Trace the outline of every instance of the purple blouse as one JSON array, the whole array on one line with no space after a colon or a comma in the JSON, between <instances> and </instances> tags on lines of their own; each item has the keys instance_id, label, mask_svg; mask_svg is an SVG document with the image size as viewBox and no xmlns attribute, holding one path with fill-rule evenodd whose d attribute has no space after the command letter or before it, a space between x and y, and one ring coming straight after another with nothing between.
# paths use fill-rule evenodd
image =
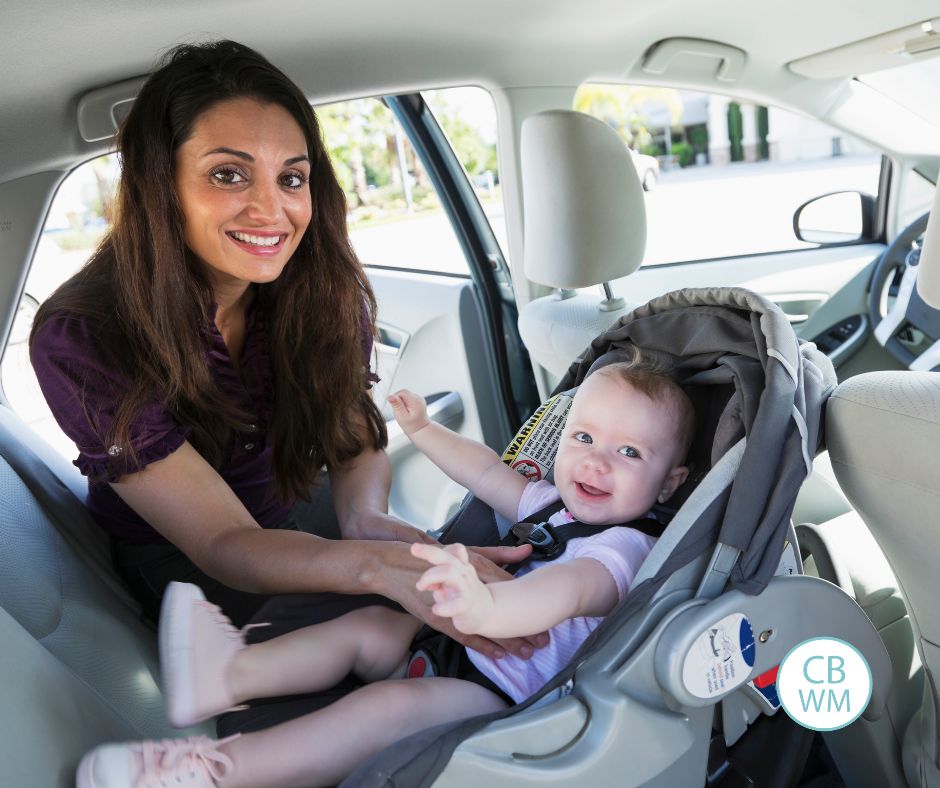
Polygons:
<instances>
[{"instance_id":1,"label":"purple blouse","mask_svg":"<svg viewBox=\"0 0 940 788\"><path fill-rule=\"evenodd\" d=\"M179 423L163 402L156 398L140 410L130 425L129 436L139 461L114 471L113 457L127 455L121 448L104 445L120 400L130 387L128 377L110 364L103 350L108 344L94 320L70 314L57 314L44 323L34 336L30 350L31 361L47 403L64 433L75 442L80 456L73 462L90 481L86 503L95 520L116 538L140 543L166 541L115 493L109 483L168 456L186 441L192 429ZM274 389L263 314L251 304L246 315L246 331L240 359L241 375L236 371L222 336L214 323L214 305L206 328L210 338L208 365L218 388L253 418L236 434L219 473L262 528L274 526L286 516L294 501L280 499L273 491L273 451L266 437L272 417ZM372 347L367 317L364 313L363 350L368 368ZM377 379L370 371L369 380Z\"/></svg>"}]
</instances>

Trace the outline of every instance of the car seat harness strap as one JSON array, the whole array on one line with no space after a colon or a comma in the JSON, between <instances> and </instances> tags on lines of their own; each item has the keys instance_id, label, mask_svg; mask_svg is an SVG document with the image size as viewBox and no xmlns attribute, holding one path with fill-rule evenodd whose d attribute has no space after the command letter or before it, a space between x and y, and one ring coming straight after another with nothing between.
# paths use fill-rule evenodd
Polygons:
<instances>
[{"instance_id":1,"label":"car seat harness strap","mask_svg":"<svg viewBox=\"0 0 940 788\"><path fill-rule=\"evenodd\" d=\"M623 523L605 524L587 524L574 520L563 525L553 525L548 522L549 518L564 508L563 502L558 500L531 515L511 528L500 544L509 546L532 545L533 551L529 557L509 568L514 574L526 567L533 561L552 561L563 554L569 541L573 539L592 536L615 527L629 527L658 538L664 529L664 524L650 516Z\"/></svg>"}]
</instances>

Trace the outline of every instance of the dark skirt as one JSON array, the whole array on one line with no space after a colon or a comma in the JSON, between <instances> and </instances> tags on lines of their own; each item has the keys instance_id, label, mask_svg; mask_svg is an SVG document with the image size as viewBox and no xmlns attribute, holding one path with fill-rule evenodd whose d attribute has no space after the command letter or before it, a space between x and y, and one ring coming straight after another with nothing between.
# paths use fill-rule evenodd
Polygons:
<instances>
[{"instance_id":1,"label":"dark skirt","mask_svg":"<svg viewBox=\"0 0 940 788\"><path fill-rule=\"evenodd\" d=\"M265 623L269 625L248 630L246 639L248 643L261 642L302 627L332 619L358 608L378 604L402 610L393 602L379 595L344 595L332 593L269 595L249 593L228 587L205 574L177 548L170 544L131 544L112 539L112 556L116 568L142 606L145 619L156 627L164 590L171 581L189 582L199 586L209 601L219 606L239 629L249 623ZM356 688L360 683L350 676L331 690L309 695L264 699L252 702L248 709L223 715L216 721L220 736L263 729L324 707ZM337 539L341 536L328 481L324 479L314 490L310 502L299 501L277 528L303 531L326 538Z\"/></svg>"}]
</instances>

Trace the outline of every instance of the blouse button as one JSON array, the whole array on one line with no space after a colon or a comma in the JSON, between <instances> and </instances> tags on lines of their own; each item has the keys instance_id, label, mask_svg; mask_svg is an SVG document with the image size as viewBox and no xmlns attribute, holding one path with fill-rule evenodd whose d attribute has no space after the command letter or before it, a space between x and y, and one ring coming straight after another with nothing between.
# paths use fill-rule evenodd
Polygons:
<instances>
[{"instance_id":1,"label":"blouse button","mask_svg":"<svg viewBox=\"0 0 940 788\"><path fill-rule=\"evenodd\" d=\"M244 445L244 449L249 452L253 450L255 446L255 444L249 442Z\"/></svg>"}]
</instances>

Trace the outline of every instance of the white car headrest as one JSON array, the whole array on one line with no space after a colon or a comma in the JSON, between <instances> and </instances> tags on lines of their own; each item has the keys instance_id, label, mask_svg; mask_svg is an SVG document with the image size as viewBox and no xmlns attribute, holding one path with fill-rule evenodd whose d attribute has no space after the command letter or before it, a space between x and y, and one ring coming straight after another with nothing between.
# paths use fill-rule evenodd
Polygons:
<instances>
[{"instance_id":1,"label":"white car headrest","mask_svg":"<svg viewBox=\"0 0 940 788\"><path fill-rule=\"evenodd\" d=\"M617 132L599 120L582 113L564 110L552 110L529 117L523 123L521 137L521 162L523 185L525 235L524 271L529 280L554 287L574 289L608 282L633 273L639 266L644 255L646 240L646 217L644 195L629 150Z\"/></svg>"},{"instance_id":2,"label":"white car headrest","mask_svg":"<svg viewBox=\"0 0 940 788\"><path fill-rule=\"evenodd\" d=\"M917 278L917 290L922 299L930 306L940 309L940 187L936 192L922 247Z\"/></svg>"}]
</instances>

